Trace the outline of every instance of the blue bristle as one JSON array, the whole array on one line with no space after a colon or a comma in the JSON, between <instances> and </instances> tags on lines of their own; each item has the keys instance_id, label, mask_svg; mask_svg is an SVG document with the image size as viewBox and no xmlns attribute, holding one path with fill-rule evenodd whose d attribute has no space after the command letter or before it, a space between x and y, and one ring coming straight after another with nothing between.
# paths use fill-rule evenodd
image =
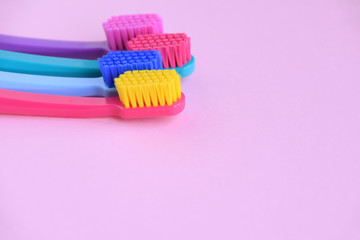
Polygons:
<instances>
[{"instance_id":1,"label":"blue bristle","mask_svg":"<svg viewBox=\"0 0 360 240\"><path fill-rule=\"evenodd\" d=\"M109 87L114 87L114 78L118 78L120 74L122 74L127 71L136 70L145 70L162 69L162 58L160 53L156 50L149 50L145 51L120 51L110 52L102 57L98 59L99 66L102 73L105 84Z\"/></svg>"}]
</instances>

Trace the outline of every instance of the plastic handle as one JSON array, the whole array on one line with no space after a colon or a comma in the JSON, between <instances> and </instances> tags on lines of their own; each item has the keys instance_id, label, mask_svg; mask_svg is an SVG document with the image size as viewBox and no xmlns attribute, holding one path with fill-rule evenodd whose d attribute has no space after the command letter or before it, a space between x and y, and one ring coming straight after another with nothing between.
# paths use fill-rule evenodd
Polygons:
<instances>
[{"instance_id":1,"label":"plastic handle","mask_svg":"<svg viewBox=\"0 0 360 240\"><path fill-rule=\"evenodd\" d=\"M98 77L102 76L102 75L98 66L97 60L88 60L78 59L62 58L45 56L22 53L0 50L0 70L3 71L32 74L43 75L55 76L78 77Z\"/></svg>"},{"instance_id":2,"label":"plastic handle","mask_svg":"<svg viewBox=\"0 0 360 240\"><path fill-rule=\"evenodd\" d=\"M49 40L32 38L20 37L5 35L0 34L0 49L3 50L42 55L59 57L72 58L95 59L104 55L109 51L107 46L107 42L104 41L100 42L85 42L67 41Z\"/></svg>"},{"instance_id":3,"label":"plastic handle","mask_svg":"<svg viewBox=\"0 0 360 240\"><path fill-rule=\"evenodd\" d=\"M56 95L41 94L24 92L0 89L0 113L4 114L27 115L39 116L58 117L86 118L95 117L100 117L115 116L127 119L134 118L143 118L165 116L175 115L181 112L185 106L185 97L183 93L182 96L177 102L170 106L164 105L166 106L151 107L125 108L120 102L118 97L107 98L85 97L60 96Z\"/></svg>"},{"instance_id":4,"label":"plastic handle","mask_svg":"<svg viewBox=\"0 0 360 240\"><path fill-rule=\"evenodd\" d=\"M62 96L42 94L30 93L15 91L0 89L0 113L22 115L48 116L51 117L69 117L78 118L97 117L116 116L119 110L119 106L120 102L118 97L110 98L73 97Z\"/></svg>"},{"instance_id":5,"label":"plastic handle","mask_svg":"<svg viewBox=\"0 0 360 240\"><path fill-rule=\"evenodd\" d=\"M104 83L103 78L81 78L59 77L44 76L23 74L7 72L0 71L0 88L4 89L27 92L47 94L68 96L91 97L95 96L104 97L114 97L118 95L116 89L117 88L108 88Z\"/></svg>"}]
</instances>

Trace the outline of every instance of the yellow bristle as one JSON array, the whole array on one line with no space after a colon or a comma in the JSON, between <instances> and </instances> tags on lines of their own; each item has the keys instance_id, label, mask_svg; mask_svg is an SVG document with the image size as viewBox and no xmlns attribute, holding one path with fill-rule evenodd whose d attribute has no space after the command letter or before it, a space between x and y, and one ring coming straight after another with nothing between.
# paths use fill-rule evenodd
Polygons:
<instances>
[{"instance_id":1,"label":"yellow bristle","mask_svg":"<svg viewBox=\"0 0 360 240\"><path fill-rule=\"evenodd\" d=\"M121 101L123 105L127 108L131 107L130 106L129 99L127 93L127 89L124 83L119 83L117 87L117 90Z\"/></svg>"},{"instance_id":2,"label":"yellow bristle","mask_svg":"<svg viewBox=\"0 0 360 240\"><path fill-rule=\"evenodd\" d=\"M175 70L137 70L133 71L128 71L121 75L115 79L115 85L117 89L121 103L127 108L158 106L171 105L181 97L181 88L180 77Z\"/></svg>"},{"instance_id":3,"label":"yellow bristle","mask_svg":"<svg viewBox=\"0 0 360 240\"><path fill-rule=\"evenodd\" d=\"M179 75L178 74L175 78L175 84L176 88L177 98L181 98L181 83Z\"/></svg>"},{"instance_id":4,"label":"yellow bristle","mask_svg":"<svg viewBox=\"0 0 360 240\"><path fill-rule=\"evenodd\" d=\"M135 93L135 88L134 90L135 86L133 85L128 85L127 87L129 99L130 99L131 106L134 108L137 107L137 103Z\"/></svg>"},{"instance_id":5,"label":"yellow bristle","mask_svg":"<svg viewBox=\"0 0 360 240\"><path fill-rule=\"evenodd\" d=\"M151 106L150 89L150 85L149 87L150 84L149 83L145 83L143 87L143 97L145 104L146 108L147 107Z\"/></svg>"},{"instance_id":6,"label":"yellow bristle","mask_svg":"<svg viewBox=\"0 0 360 240\"><path fill-rule=\"evenodd\" d=\"M175 102L177 99L176 86L176 82L175 78L171 78L170 81L171 81L170 84L170 88L171 92L172 102Z\"/></svg>"},{"instance_id":7,"label":"yellow bristle","mask_svg":"<svg viewBox=\"0 0 360 240\"><path fill-rule=\"evenodd\" d=\"M160 106L164 106L165 104L164 92L162 86L160 82L157 82L156 85L156 89L157 95L159 102Z\"/></svg>"},{"instance_id":8,"label":"yellow bristle","mask_svg":"<svg viewBox=\"0 0 360 240\"><path fill-rule=\"evenodd\" d=\"M144 105L143 97L142 88L142 84L141 86L138 82L135 87L135 94L139 107L143 107Z\"/></svg>"},{"instance_id":9,"label":"yellow bristle","mask_svg":"<svg viewBox=\"0 0 360 240\"><path fill-rule=\"evenodd\" d=\"M158 106L158 100L156 91L156 87L152 82L151 85L148 87L150 87L150 91L151 101L153 106Z\"/></svg>"},{"instance_id":10,"label":"yellow bristle","mask_svg":"<svg viewBox=\"0 0 360 240\"><path fill-rule=\"evenodd\" d=\"M162 87L164 90L165 98L167 106L168 105L172 105L172 101L171 90L170 83L168 82L162 82L161 85L162 83Z\"/></svg>"}]
</instances>

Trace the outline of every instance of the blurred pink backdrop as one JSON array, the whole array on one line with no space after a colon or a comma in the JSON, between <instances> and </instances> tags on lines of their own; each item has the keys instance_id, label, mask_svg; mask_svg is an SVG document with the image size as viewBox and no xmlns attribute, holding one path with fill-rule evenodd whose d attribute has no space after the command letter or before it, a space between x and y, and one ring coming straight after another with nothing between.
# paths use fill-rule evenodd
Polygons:
<instances>
[{"instance_id":1,"label":"blurred pink backdrop","mask_svg":"<svg viewBox=\"0 0 360 240\"><path fill-rule=\"evenodd\" d=\"M308 0L296 1L274 0L212 0L154 1L66 0L57 1L39 0L0 0L0 33L51 39L78 40L105 40L101 23L113 15L154 12L163 16L166 32L185 32L192 37L192 52L197 61L195 74L183 80L183 90L188 98L185 112L173 118L125 121L110 118L96 119L64 119L0 115L0 240L97 240L101 239L112 240L201 240L311 240L360 239L360 16L360 2L355 0Z\"/></svg>"}]
</instances>

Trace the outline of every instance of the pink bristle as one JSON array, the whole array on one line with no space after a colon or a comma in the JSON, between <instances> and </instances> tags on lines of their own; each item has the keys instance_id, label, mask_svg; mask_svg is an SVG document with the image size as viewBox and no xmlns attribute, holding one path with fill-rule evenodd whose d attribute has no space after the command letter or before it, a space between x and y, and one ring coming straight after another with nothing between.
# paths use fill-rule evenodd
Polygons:
<instances>
[{"instance_id":1,"label":"pink bristle","mask_svg":"<svg viewBox=\"0 0 360 240\"><path fill-rule=\"evenodd\" d=\"M124 47L126 47L126 42L130 39L134 38L136 35L136 25L135 27L131 27L130 29L130 27L126 28L126 31L124 31L124 36L122 40L123 40ZM127 40L126 37L126 33L128 34L127 36Z\"/></svg>"},{"instance_id":2,"label":"pink bristle","mask_svg":"<svg viewBox=\"0 0 360 240\"><path fill-rule=\"evenodd\" d=\"M187 43L187 49L186 47L187 53L187 60L190 61L191 59L191 49L190 45L191 47L190 42L190 38L188 38L186 39Z\"/></svg>"},{"instance_id":3,"label":"pink bristle","mask_svg":"<svg viewBox=\"0 0 360 240\"><path fill-rule=\"evenodd\" d=\"M186 63L188 61L187 54L188 45L186 44L182 51L182 55L183 63Z\"/></svg>"},{"instance_id":4,"label":"pink bristle","mask_svg":"<svg viewBox=\"0 0 360 240\"><path fill-rule=\"evenodd\" d=\"M113 50L111 49L116 49L116 42L115 37L114 30L108 27L107 26L106 28L104 23L104 28L106 35L108 44L110 49Z\"/></svg>"},{"instance_id":5,"label":"pink bristle","mask_svg":"<svg viewBox=\"0 0 360 240\"><path fill-rule=\"evenodd\" d=\"M150 34L159 33L163 33L163 27L162 20L160 16L156 14L140 14L136 15L131 15L115 16L111 17L108 21L103 23L103 27L105 31L109 47L111 51L120 50L126 50L126 43L130 40L138 35Z\"/></svg>"},{"instance_id":6,"label":"pink bristle","mask_svg":"<svg viewBox=\"0 0 360 240\"><path fill-rule=\"evenodd\" d=\"M181 46L177 46L176 49L175 54L176 54L175 58L176 56L176 62L179 67L182 67L183 63L182 52L183 47L180 45Z\"/></svg>"},{"instance_id":7,"label":"pink bristle","mask_svg":"<svg viewBox=\"0 0 360 240\"><path fill-rule=\"evenodd\" d=\"M160 52L162 56L163 64L164 68L168 68L170 67L169 64L168 56L167 52L166 47L161 47L160 50Z\"/></svg>"},{"instance_id":8,"label":"pink bristle","mask_svg":"<svg viewBox=\"0 0 360 240\"><path fill-rule=\"evenodd\" d=\"M162 57L163 63L164 68L170 68L181 67L185 64L191 59L190 44L190 38L183 33L177 34L156 34L138 35L132 39L127 42L127 49L132 51L137 50L157 50L161 53Z\"/></svg>"},{"instance_id":9,"label":"pink bristle","mask_svg":"<svg viewBox=\"0 0 360 240\"><path fill-rule=\"evenodd\" d=\"M118 39L119 39L118 43L119 47L116 49L114 50L121 50L126 48L126 42L128 42L124 40L128 38L128 33L127 29L123 28L119 30L119 32Z\"/></svg>"},{"instance_id":10,"label":"pink bristle","mask_svg":"<svg viewBox=\"0 0 360 240\"><path fill-rule=\"evenodd\" d=\"M175 66L176 68L176 46L174 47L168 46L166 47L168 54L168 58L170 65L170 67L174 68ZM181 67L180 64L179 67Z\"/></svg>"}]
</instances>

